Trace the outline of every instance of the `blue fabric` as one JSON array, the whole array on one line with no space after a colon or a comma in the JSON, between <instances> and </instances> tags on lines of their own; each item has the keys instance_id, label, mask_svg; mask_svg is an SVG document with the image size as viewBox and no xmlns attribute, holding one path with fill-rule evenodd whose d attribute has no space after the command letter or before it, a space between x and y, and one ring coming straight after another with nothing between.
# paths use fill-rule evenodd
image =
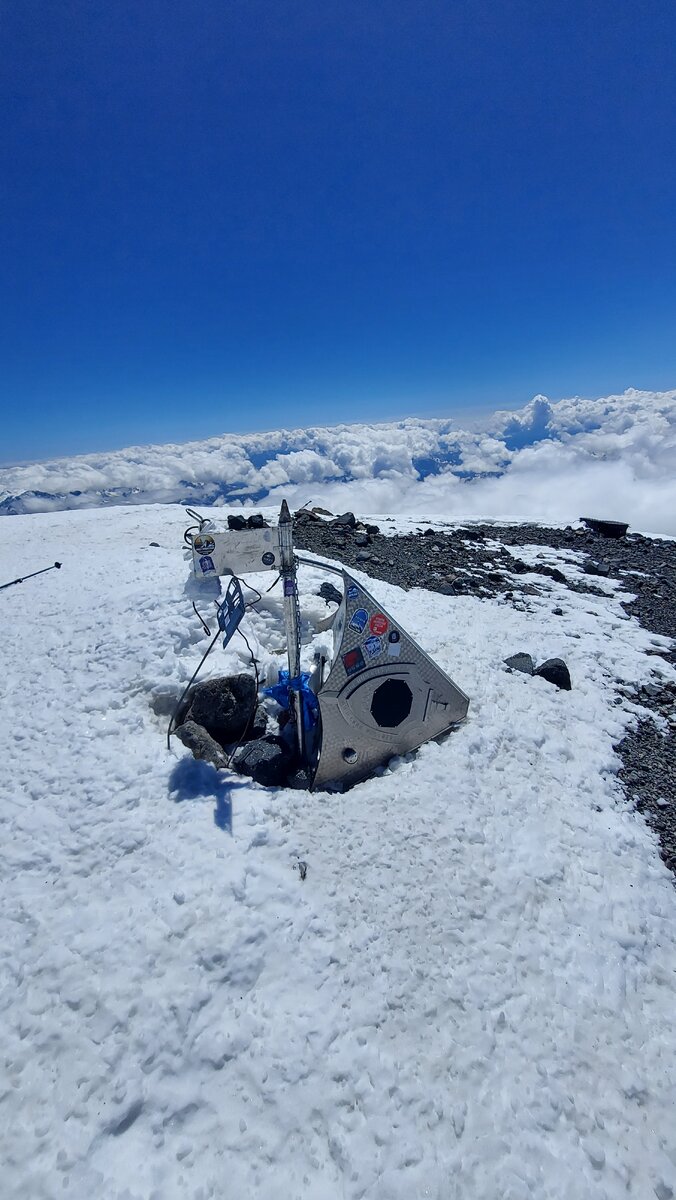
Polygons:
<instances>
[{"instance_id":1,"label":"blue fabric","mask_svg":"<svg viewBox=\"0 0 676 1200\"><path fill-rule=\"evenodd\" d=\"M317 725L319 716L319 708L316 695L309 686L310 674L304 672L295 678L290 679L288 670L279 670L279 683L263 690L263 694L272 698L283 708L288 709L290 705L290 692L300 693L303 716L303 724L305 729L311 730Z\"/></svg>"}]
</instances>

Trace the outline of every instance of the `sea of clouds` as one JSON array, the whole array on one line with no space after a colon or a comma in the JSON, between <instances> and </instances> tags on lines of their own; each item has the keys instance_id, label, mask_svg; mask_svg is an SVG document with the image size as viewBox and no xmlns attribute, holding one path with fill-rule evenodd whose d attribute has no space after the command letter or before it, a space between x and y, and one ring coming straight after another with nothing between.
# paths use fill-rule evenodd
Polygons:
<instances>
[{"instance_id":1,"label":"sea of clouds","mask_svg":"<svg viewBox=\"0 0 676 1200\"><path fill-rule=\"evenodd\" d=\"M104 454L92 454L0 469L0 514L8 515L116 504L173 503L244 506L288 500L293 508L309 502L337 512L352 509L363 514L411 513L460 520L465 518L528 519L568 523L583 514L627 521L638 531L676 535L676 390L658 393L630 389L622 394L596 399L575 398L552 402L540 395L518 411L493 413L480 428L462 429L452 420L408 419L393 423L332 426L239 435L228 434L197 442L136 447Z\"/></svg>"}]
</instances>

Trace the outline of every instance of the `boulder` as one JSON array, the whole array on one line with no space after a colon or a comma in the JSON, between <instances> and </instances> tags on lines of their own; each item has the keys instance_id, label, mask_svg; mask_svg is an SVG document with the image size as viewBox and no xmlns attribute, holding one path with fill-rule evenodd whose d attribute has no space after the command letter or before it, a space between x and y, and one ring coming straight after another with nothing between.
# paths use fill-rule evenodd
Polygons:
<instances>
[{"instance_id":1,"label":"boulder","mask_svg":"<svg viewBox=\"0 0 676 1200\"><path fill-rule=\"evenodd\" d=\"M607 563L592 561L590 560L585 563L583 567L583 572L589 575L602 577L606 577L610 575L610 568Z\"/></svg>"},{"instance_id":2,"label":"boulder","mask_svg":"<svg viewBox=\"0 0 676 1200\"><path fill-rule=\"evenodd\" d=\"M535 670L534 674L543 678L563 690L571 690L572 686L571 681L570 674L567 666L563 660L559 658L552 658L544 662Z\"/></svg>"},{"instance_id":3,"label":"boulder","mask_svg":"<svg viewBox=\"0 0 676 1200\"><path fill-rule=\"evenodd\" d=\"M535 664L530 654L523 652L519 652L509 657L504 660L505 665L514 670L530 675L534 675Z\"/></svg>"},{"instance_id":4,"label":"boulder","mask_svg":"<svg viewBox=\"0 0 676 1200\"><path fill-rule=\"evenodd\" d=\"M236 753L233 762L234 768L241 774L249 776L256 782L268 787L278 787L285 786L293 765L293 759L287 745L282 739L270 735L260 740L244 743Z\"/></svg>"},{"instance_id":5,"label":"boulder","mask_svg":"<svg viewBox=\"0 0 676 1200\"><path fill-rule=\"evenodd\" d=\"M327 605L332 602L339 604L342 602L342 593L330 582L324 582L321 585L317 593L318 596L324 599Z\"/></svg>"},{"instance_id":6,"label":"boulder","mask_svg":"<svg viewBox=\"0 0 676 1200\"><path fill-rule=\"evenodd\" d=\"M628 528L628 524L622 522L603 520L585 517L579 518L588 528L604 537L609 538L617 539L626 535Z\"/></svg>"},{"instance_id":7,"label":"boulder","mask_svg":"<svg viewBox=\"0 0 676 1200\"><path fill-rule=\"evenodd\" d=\"M268 527L266 522L262 514L259 513L249 516L246 523L248 528L253 529L260 529Z\"/></svg>"},{"instance_id":8,"label":"boulder","mask_svg":"<svg viewBox=\"0 0 676 1200\"><path fill-rule=\"evenodd\" d=\"M247 520L244 516L236 515L228 515L227 520L229 530L236 531L240 531L247 528Z\"/></svg>"},{"instance_id":9,"label":"boulder","mask_svg":"<svg viewBox=\"0 0 676 1200\"><path fill-rule=\"evenodd\" d=\"M227 756L222 747L212 738L204 727L191 720L190 719L176 729L175 733L178 738L193 754L196 759L202 760L212 763L216 769L226 768L228 764Z\"/></svg>"},{"instance_id":10,"label":"boulder","mask_svg":"<svg viewBox=\"0 0 676 1200\"><path fill-rule=\"evenodd\" d=\"M257 697L254 679L245 673L235 676L219 677L196 684L190 696L190 706L186 715L187 719L203 726L212 737L223 746L236 741L246 733L248 723L253 715Z\"/></svg>"},{"instance_id":11,"label":"boulder","mask_svg":"<svg viewBox=\"0 0 676 1200\"><path fill-rule=\"evenodd\" d=\"M350 512L347 512L334 518L330 523L333 526L341 525L353 529L357 523L354 513Z\"/></svg>"}]
</instances>

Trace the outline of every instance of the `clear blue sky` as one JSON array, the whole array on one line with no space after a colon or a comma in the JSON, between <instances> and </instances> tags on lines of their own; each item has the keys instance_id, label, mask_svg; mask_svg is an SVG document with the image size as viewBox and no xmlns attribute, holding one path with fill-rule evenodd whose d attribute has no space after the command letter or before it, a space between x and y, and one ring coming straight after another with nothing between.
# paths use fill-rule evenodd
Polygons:
<instances>
[{"instance_id":1,"label":"clear blue sky","mask_svg":"<svg viewBox=\"0 0 676 1200\"><path fill-rule=\"evenodd\" d=\"M3 398L0 461L278 426L394 418L525 403L538 390L554 396L676 386L676 6L672 0L396 0L181 0L24 0L2 6L0 158L0 363Z\"/></svg>"}]
</instances>

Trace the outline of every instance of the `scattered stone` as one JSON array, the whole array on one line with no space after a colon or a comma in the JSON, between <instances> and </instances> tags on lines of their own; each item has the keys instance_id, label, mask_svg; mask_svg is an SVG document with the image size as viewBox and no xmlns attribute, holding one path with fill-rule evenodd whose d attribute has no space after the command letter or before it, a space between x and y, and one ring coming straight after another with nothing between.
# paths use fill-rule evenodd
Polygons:
<instances>
[{"instance_id":1,"label":"scattered stone","mask_svg":"<svg viewBox=\"0 0 676 1200\"><path fill-rule=\"evenodd\" d=\"M286 785L292 762L291 754L285 742L280 738L269 735L260 740L244 743L236 753L233 764L237 771L252 778L255 782L268 787L281 787Z\"/></svg>"},{"instance_id":2,"label":"scattered stone","mask_svg":"<svg viewBox=\"0 0 676 1200\"><path fill-rule=\"evenodd\" d=\"M341 525L353 529L357 523L354 513L350 512L347 512L333 519L330 523L331 526Z\"/></svg>"},{"instance_id":3,"label":"scattered stone","mask_svg":"<svg viewBox=\"0 0 676 1200\"><path fill-rule=\"evenodd\" d=\"M379 525L366 523L365 525L365 529L368 534L372 536L376 536L380 534L380 529Z\"/></svg>"},{"instance_id":4,"label":"scattered stone","mask_svg":"<svg viewBox=\"0 0 676 1200\"><path fill-rule=\"evenodd\" d=\"M519 652L503 660L506 666L512 669L533 676L535 669L535 664L533 659L530 654L523 652Z\"/></svg>"},{"instance_id":5,"label":"scattered stone","mask_svg":"<svg viewBox=\"0 0 676 1200\"><path fill-rule=\"evenodd\" d=\"M259 529L268 527L263 515L259 513L258 514L254 514L248 517L247 522L247 527L251 529Z\"/></svg>"},{"instance_id":6,"label":"scattered stone","mask_svg":"<svg viewBox=\"0 0 676 1200\"><path fill-rule=\"evenodd\" d=\"M149 543L149 547L160 548L160 544L154 541L153 541Z\"/></svg>"},{"instance_id":7,"label":"scattered stone","mask_svg":"<svg viewBox=\"0 0 676 1200\"><path fill-rule=\"evenodd\" d=\"M552 611L552 615L559 616L563 616L564 614L564 610L560 607L555 607Z\"/></svg>"},{"instance_id":8,"label":"scattered stone","mask_svg":"<svg viewBox=\"0 0 676 1200\"><path fill-rule=\"evenodd\" d=\"M367 546L370 542L370 536L366 533L357 533L354 537L354 544L362 547Z\"/></svg>"},{"instance_id":9,"label":"scattered stone","mask_svg":"<svg viewBox=\"0 0 676 1200\"><path fill-rule=\"evenodd\" d=\"M330 511L318 506L311 508L311 511L318 516L323 516L332 517L333 515Z\"/></svg>"},{"instance_id":10,"label":"scattered stone","mask_svg":"<svg viewBox=\"0 0 676 1200\"><path fill-rule=\"evenodd\" d=\"M370 560L372 556L369 552L361 550L357 553L356 558L356 562L366 562Z\"/></svg>"},{"instance_id":11,"label":"scattered stone","mask_svg":"<svg viewBox=\"0 0 676 1200\"><path fill-rule=\"evenodd\" d=\"M542 677L562 690L571 690L572 686L570 675L568 668L564 661L558 657L547 660L533 671L535 675Z\"/></svg>"},{"instance_id":12,"label":"scattered stone","mask_svg":"<svg viewBox=\"0 0 676 1200\"><path fill-rule=\"evenodd\" d=\"M607 577L610 575L610 568L607 563L588 560L584 565L582 569L585 574L594 576Z\"/></svg>"},{"instance_id":13,"label":"scattered stone","mask_svg":"<svg viewBox=\"0 0 676 1200\"><path fill-rule=\"evenodd\" d=\"M210 762L217 769L225 769L228 764L228 758L220 744L213 739L206 729L192 720L188 720L176 729L175 733L178 738L193 754L196 759Z\"/></svg>"},{"instance_id":14,"label":"scattered stone","mask_svg":"<svg viewBox=\"0 0 676 1200\"><path fill-rule=\"evenodd\" d=\"M323 582L316 594L320 597L324 599L327 605L332 602L338 604L342 603L342 594L331 582Z\"/></svg>"},{"instance_id":15,"label":"scattered stone","mask_svg":"<svg viewBox=\"0 0 676 1200\"><path fill-rule=\"evenodd\" d=\"M302 509L294 513L293 518L295 524L307 524L321 522L321 518L314 510Z\"/></svg>"},{"instance_id":16,"label":"scattered stone","mask_svg":"<svg viewBox=\"0 0 676 1200\"><path fill-rule=\"evenodd\" d=\"M222 745L234 743L247 732L247 726L254 716L257 697L254 679L245 673L235 676L218 677L196 684L190 696L190 705L186 718L203 726L214 739Z\"/></svg>"}]
</instances>

